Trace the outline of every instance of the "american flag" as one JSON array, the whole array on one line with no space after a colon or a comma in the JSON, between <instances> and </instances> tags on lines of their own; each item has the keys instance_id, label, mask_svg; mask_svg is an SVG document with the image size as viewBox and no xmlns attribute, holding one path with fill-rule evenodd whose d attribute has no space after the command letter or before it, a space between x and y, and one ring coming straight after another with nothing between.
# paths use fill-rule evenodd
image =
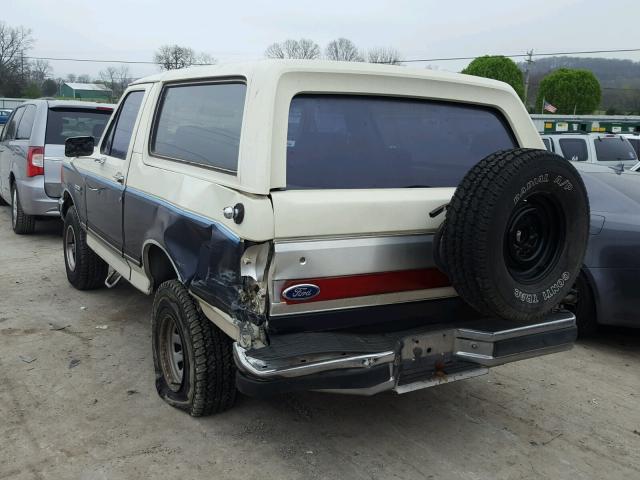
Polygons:
<instances>
[{"instance_id":1,"label":"american flag","mask_svg":"<svg viewBox=\"0 0 640 480\"><path fill-rule=\"evenodd\" d=\"M556 113L557 109L558 108L549 103L545 100L543 102L543 109L551 113Z\"/></svg>"}]
</instances>

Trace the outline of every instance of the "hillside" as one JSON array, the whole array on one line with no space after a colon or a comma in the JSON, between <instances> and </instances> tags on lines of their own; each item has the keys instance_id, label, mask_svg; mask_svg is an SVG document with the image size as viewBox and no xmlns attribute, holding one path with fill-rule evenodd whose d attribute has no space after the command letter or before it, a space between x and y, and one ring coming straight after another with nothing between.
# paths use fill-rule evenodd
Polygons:
<instances>
[{"instance_id":1,"label":"hillside","mask_svg":"<svg viewBox=\"0 0 640 480\"><path fill-rule=\"evenodd\" d=\"M531 66L529 97L528 104L534 104L540 80L548 73L559 68L574 68L591 70L601 83L602 91L601 109L620 114L640 114L640 63L629 60L595 58L563 57L550 57L537 59ZM524 70L525 63L519 63L520 68Z\"/></svg>"}]
</instances>

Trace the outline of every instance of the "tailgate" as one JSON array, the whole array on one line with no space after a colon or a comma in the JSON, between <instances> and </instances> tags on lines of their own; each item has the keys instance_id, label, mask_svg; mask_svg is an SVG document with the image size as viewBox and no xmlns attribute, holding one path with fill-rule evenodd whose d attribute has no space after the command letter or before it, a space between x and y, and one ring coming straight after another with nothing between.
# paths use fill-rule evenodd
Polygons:
<instances>
[{"instance_id":1,"label":"tailgate","mask_svg":"<svg viewBox=\"0 0 640 480\"><path fill-rule=\"evenodd\" d=\"M275 244L270 276L271 305L270 310L271 317L358 307L369 307L455 296L454 291L445 275L436 268L433 255L433 235L444 218L443 213L432 219L428 213L450 201L454 188L407 189L353 190L304 190L271 192L275 217Z\"/></svg>"},{"instance_id":2,"label":"tailgate","mask_svg":"<svg viewBox=\"0 0 640 480\"><path fill-rule=\"evenodd\" d=\"M44 158L44 186L46 194L50 197L55 198L59 198L61 194L61 165L64 158L64 145L50 144L45 145Z\"/></svg>"}]
</instances>

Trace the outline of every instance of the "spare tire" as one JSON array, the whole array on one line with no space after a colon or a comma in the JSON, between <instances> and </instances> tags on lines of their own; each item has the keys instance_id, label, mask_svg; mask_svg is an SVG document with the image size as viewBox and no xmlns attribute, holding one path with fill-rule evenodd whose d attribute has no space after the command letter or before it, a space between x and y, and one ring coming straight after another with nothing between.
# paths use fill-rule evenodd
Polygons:
<instances>
[{"instance_id":1,"label":"spare tire","mask_svg":"<svg viewBox=\"0 0 640 480\"><path fill-rule=\"evenodd\" d=\"M441 260L453 286L462 299L483 314L518 321L529 321L539 319L551 311L568 293L579 274L587 244L589 227L589 205L586 190L580 175L569 161L544 150L516 149L492 154L473 167L462 180L447 208L446 217L446 228L442 231Z\"/></svg>"}]
</instances>

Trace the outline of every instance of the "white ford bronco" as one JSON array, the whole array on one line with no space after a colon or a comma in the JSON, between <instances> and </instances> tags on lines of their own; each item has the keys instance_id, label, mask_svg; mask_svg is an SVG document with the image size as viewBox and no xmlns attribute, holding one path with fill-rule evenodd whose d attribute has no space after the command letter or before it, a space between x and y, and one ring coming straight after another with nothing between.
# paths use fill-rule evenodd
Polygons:
<instances>
[{"instance_id":1,"label":"white ford bronco","mask_svg":"<svg viewBox=\"0 0 640 480\"><path fill-rule=\"evenodd\" d=\"M488 367L571 348L576 335L575 316L558 308L580 270L589 229L589 208L584 186L573 165L546 150L522 103L507 84L475 77L390 66L320 61L267 61L176 70L138 80L128 87L97 146L91 136L67 139L60 210L64 221L63 249L68 280L78 290L112 286L122 277L146 294L155 294L152 316L152 344L158 394L167 402L196 416L222 411L232 406L238 390L250 396L308 390L370 395L387 390L403 393L485 373Z\"/></svg>"}]
</instances>

